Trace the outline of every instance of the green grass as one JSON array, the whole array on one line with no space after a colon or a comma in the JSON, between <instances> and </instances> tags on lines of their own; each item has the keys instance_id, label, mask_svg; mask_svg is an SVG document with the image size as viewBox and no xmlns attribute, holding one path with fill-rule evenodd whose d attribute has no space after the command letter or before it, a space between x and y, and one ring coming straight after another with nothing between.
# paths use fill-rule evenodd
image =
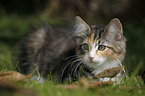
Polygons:
<instances>
[{"instance_id":1,"label":"green grass","mask_svg":"<svg viewBox=\"0 0 145 96\"><path fill-rule=\"evenodd\" d=\"M33 90L37 96L125 96L138 96L136 95L143 96L145 93L145 88L143 80L136 74L135 74L137 72L132 73L129 77L128 73L126 79L120 84L112 86L107 86L95 88L91 88L85 89L81 87L72 89L64 89L57 86L61 84L55 81L51 80L48 79L44 84L40 84L36 82L29 82L22 84L17 84L18 88L23 88L31 90ZM1 50L2 54L0 54L0 72L8 71L11 70L15 70L15 66L13 66L12 61L12 57L10 49L11 49L10 47L4 44L3 47L1 45L0 52ZM122 86L125 86L125 88L123 87L122 89ZM7 95L10 96L12 95Z\"/></svg>"},{"instance_id":2,"label":"green grass","mask_svg":"<svg viewBox=\"0 0 145 96\"><path fill-rule=\"evenodd\" d=\"M119 85L110 86L100 87L94 89L88 88L89 89L78 88L69 90L67 89L57 88L57 84L56 84L52 81L48 81L43 84L44 85L38 84L34 84L30 87L37 91L38 95L39 96L119 96L117 95L121 96L125 95L126 96L136 96L138 95L143 96L145 93L144 83L138 79L137 78L137 83L134 76L132 76L130 77L121 84ZM121 90L120 86L126 86L126 88L122 89ZM138 88L138 83L140 87L141 85L141 88Z\"/></svg>"},{"instance_id":3,"label":"green grass","mask_svg":"<svg viewBox=\"0 0 145 96\"><path fill-rule=\"evenodd\" d=\"M13 70L13 67L11 53L10 48L6 45L5 44L1 44L0 47L0 72L8 71L9 70Z\"/></svg>"},{"instance_id":4,"label":"green grass","mask_svg":"<svg viewBox=\"0 0 145 96\"><path fill-rule=\"evenodd\" d=\"M144 42L145 42L144 34L144 30L145 30L144 26L136 26L132 24L124 24L124 34L127 38L128 42L127 43L127 53L125 61L126 69L129 73L128 75L127 73L127 77L121 84L112 86L99 87L94 89L89 88L85 90L82 88L77 88L69 90L68 89L58 88L59 83L56 82L48 79L44 84L40 84L35 82L28 82L24 84L18 84L20 88L24 88L30 90L34 90L37 96L139 96L137 95L142 96L145 94L145 87L144 82L138 75L141 70L145 71L144 70L145 65L144 64L145 62L144 57L145 51L144 53L145 46ZM39 21L44 21L39 19L41 18L35 17L28 17L30 18L20 17L16 15L9 16L5 15L0 18L1 22L0 23L0 33L1 31L0 38L0 72L3 72L11 70L15 70L17 63L12 61L17 58L16 57L13 53L17 53L17 49L14 48L18 46L19 40L20 42L23 37L24 39L24 35L30 31L30 27L37 25ZM47 18L50 24L57 23L57 22L52 21ZM120 88L121 86L125 86L125 88Z\"/></svg>"}]
</instances>

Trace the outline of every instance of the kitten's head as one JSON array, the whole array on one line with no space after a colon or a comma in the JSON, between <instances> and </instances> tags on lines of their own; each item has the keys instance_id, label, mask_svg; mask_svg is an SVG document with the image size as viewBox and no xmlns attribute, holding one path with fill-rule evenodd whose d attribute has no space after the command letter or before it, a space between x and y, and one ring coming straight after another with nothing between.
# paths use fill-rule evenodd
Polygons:
<instances>
[{"instance_id":1,"label":"kitten's head","mask_svg":"<svg viewBox=\"0 0 145 96\"><path fill-rule=\"evenodd\" d=\"M92 25L90 26L84 21L79 17L77 16L76 18L75 33L77 36L77 37L76 41L78 46L76 52L78 56L79 59L86 65L90 67L92 67L100 65L109 61L113 61L118 59L121 61L123 60L126 52L125 45L126 47L126 40L124 36L123 35L123 31L122 26L119 20L119 19L116 18L110 21L110 23L106 26L101 25L101 26Z\"/></svg>"}]
</instances>

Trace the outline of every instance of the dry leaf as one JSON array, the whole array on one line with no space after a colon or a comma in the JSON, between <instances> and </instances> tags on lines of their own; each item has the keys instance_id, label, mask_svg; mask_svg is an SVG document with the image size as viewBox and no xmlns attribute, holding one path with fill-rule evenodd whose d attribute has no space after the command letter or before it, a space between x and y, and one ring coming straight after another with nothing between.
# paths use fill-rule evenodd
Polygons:
<instances>
[{"instance_id":1,"label":"dry leaf","mask_svg":"<svg viewBox=\"0 0 145 96\"><path fill-rule=\"evenodd\" d=\"M111 81L104 81L106 82L99 81L95 83L91 83L89 87L92 88L103 87L104 86L113 85L115 83Z\"/></svg>"},{"instance_id":2,"label":"dry leaf","mask_svg":"<svg viewBox=\"0 0 145 96\"><path fill-rule=\"evenodd\" d=\"M138 90L136 89L141 89L141 87L137 86L137 87L125 86L122 86L118 87L118 89L123 90L127 90L128 89L129 91Z\"/></svg>"},{"instance_id":3,"label":"dry leaf","mask_svg":"<svg viewBox=\"0 0 145 96\"><path fill-rule=\"evenodd\" d=\"M90 85L90 83L87 79L83 78L81 78L79 82L79 84L83 89L87 89Z\"/></svg>"},{"instance_id":4,"label":"dry leaf","mask_svg":"<svg viewBox=\"0 0 145 96\"><path fill-rule=\"evenodd\" d=\"M76 84L71 84L73 85L61 85L57 86L58 88L71 89L77 88L80 87L80 86Z\"/></svg>"},{"instance_id":5,"label":"dry leaf","mask_svg":"<svg viewBox=\"0 0 145 96\"><path fill-rule=\"evenodd\" d=\"M28 78L32 76L32 74L28 75L24 75L18 72L14 71L6 71L8 72L4 72L0 73L0 82L27 82L28 80Z\"/></svg>"},{"instance_id":6,"label":"dry leaf","mask_svg":"<svg viewBox=\"0 0 145 96\"><path fill-rule=\"evenodd\" d=\"M97 87L102 87L108 85L112 85L115 83L111 81L101 82L103 81L93 82L94 83L87 81L89 80L87 80L83 78L84 79L80 79L80 81L78 85L77 84L67 85L59 85L58 88L62 88L69 89L79 88L79 87L84 89L85 90L89 88L94 89L99 88Z\"/></svg>"},{"instance_id":7,"label":"dry leaf","mask_svg":"<svg viewBox=\"0 0 145 96\"><path fill-rule=\"evenodd\" d=\"M96 75L94 78L98 78L109 77L115 77L123 68L124 70L124 66L120 66L120 67L111 68L104 71Z\"/></svg>"},{"instance_id":8,"label":"dry leaf","mask_svg":"<svg viewBox=\"0 0 145 96\"><path fill-rule=\"evenodd\" d=\"M108 85L113 85L115 83L111 81L107 81L103 82L101 81L93 82L89 82L89 81L85 79L81 79L80 82L80 86L84 88L82 89L93 88L102 87Z\"/></svg>"},{"instance_id":9,"label":"dry leaf","mask_svg":"<svg viewBox=\"0 0 145 96\"><path fill-rule=\"evenodd\" d=\"M36 93L32 90L23 88L19 88L17 85L17 87L8 82L0 82L0 96L2 95L3 96L36 96Z\"/></svg>"}]
</instances>

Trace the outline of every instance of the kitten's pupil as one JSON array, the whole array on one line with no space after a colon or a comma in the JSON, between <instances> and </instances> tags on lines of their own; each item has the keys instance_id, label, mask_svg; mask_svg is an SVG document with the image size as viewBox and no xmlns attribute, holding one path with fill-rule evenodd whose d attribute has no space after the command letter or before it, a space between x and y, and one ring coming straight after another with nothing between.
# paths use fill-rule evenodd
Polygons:
<instances>
[{"instance_id":1,"label":"kitten's pupil","mask_svg":"<svg viewBox=\"0 0 145 96\"><path fill-rule=\"evenodd\" d=\"M82 49L89 50L89 45L86 43L84 43L82 47L84 48Z\"/></svg>"},{"instance_id":2,"label":"kitten's pupil","mask_svg":"<svg viewBox=\"0 0 145 96\"><path fill-rule=\"evenodd\" d=\"M104 51L106 48L106 46L102 45L101 44L98 48L99 51Z\"/></svg>"}]
</instances>

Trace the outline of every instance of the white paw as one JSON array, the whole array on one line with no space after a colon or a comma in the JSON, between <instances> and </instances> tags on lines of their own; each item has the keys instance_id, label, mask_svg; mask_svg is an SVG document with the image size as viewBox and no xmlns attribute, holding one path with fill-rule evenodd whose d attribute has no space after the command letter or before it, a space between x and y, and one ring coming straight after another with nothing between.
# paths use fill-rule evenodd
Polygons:
<instances>
[{"instance_id":1,"label":"white paw","mask_svg":"<svg viewBox=\"0 0 145 96\"><path fill-rule=\"evenodd\" d=\"M33 77L29 80L37 82L42 84L43 82L44 84L45 80L43 77L35 76L31 76Z\"/></svg>"}]
</instances>

